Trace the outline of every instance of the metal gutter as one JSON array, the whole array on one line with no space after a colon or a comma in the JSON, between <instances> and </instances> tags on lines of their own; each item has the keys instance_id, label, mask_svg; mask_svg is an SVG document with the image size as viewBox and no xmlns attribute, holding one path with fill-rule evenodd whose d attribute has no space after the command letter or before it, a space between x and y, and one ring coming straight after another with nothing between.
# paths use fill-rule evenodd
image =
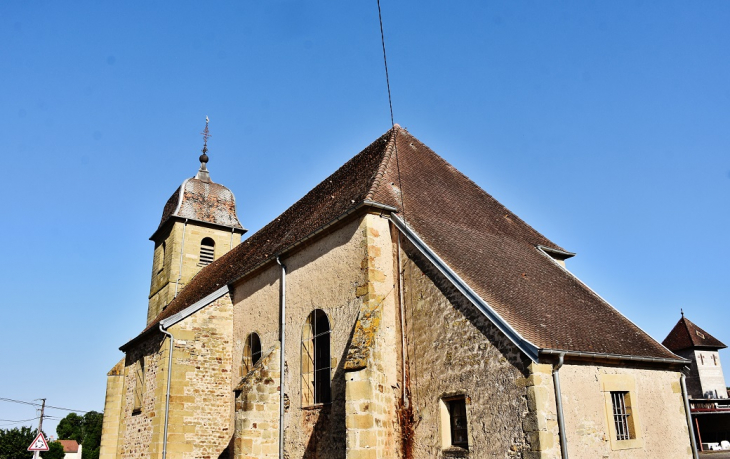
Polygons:
<instances>
[{"instance_id":1,"label":"metal gutter","mask_svg":"<svg viewBox=\"0 0 730 459\"><path fill-rule=\"evenodd\" d=\"M523 352L534 362L538 362L540 349L535 345L523 337L502 318L490 305L468 286L468 284L457 274L439 257L431 250L429 246L416 235L397 215L391 214L390 218L395 225L422 254L473 304L506 336Z\"/></svg>"},{"instance_id":2,"label":"metal gutter","mask_svg":"<svg viewBox=\"0 0 730 459\"><path fill-rule=\"evenodd\" d=\"M277 252L278 256L282 256L293 249L297 247L333 226L350 215L365 207L371 207L391 212L396 212L397 208L373 201L365 200L360 203L352 207L328 223L325 224L303 238ZM253 272L270 263L276 259L277 255L275 255L265 259L228 283L232 285L241 279L247 276Z\"/></svg>"},{"instance_id":3,"label":"metal gutter","mask_svg":"<svg viewBox=\"0 0 730 459\"><path fill-rule=\"evenodd\" d=\"M188 221L186 218L185 220L182 232L182 238L180 255L179 272L178 279L177 277L175 288L175 293L173 299L177 297L179 284L182 278L183 258L184 252L185 236L185 232ZM164 264L164 259L163 262Z\"/></svg>"},{"instance_id":4,"label":"metal gutter","mask_svg":"<svg viewBox=\"0 0 730 459\"><path fill-rule=\"evenodd\" d=\"M319 228L302 239L290 245L278 252L280 256L300 245L324 231L355 212L365 207L371 207L390 212L394 212L398 210L394 207L373 201L365 200L364 201L348 210L328 223ZM277 256L272 256L264 260L249 270L229 282L229 285L231 285L255 271L275 260ZM154 330L154 327L142 332L118 348L124 352L127 347L148 334ZM200 302L196 302L193 306L188 307L189 309ZM169 320L173 316L163 320ZM204 301L207 297L199 301ZM179 217L171 217L174 218L181 218ZM197 220L189 219L195 221Z\"/></svg>"},{"instance_id":5,"label":"metal gutter","mask_svg":"<svg viewBox=\"0 0 730 459\"><path fill-rule=\"evenodd\" d=\"M646 357L617 354L599 353L590 353L577 351L546 349L539 349L539 355L547 355L554 356L563 354L566 357L580 358L602 360L613 360L632 361L650 363L679 364L686 365L690 361L682 358L675 359L667 358Z\"/></svg>"},{"instance_id":6,"label":"metal gutter","mask_svg":"<svg viewBox=\"0 0 730 459\"><path fill-rule=\"evenodd\" d=\"M167 318L160 321L160 325L166 329L186 318L229 292L228 284L227 284L181 311Z\"/></svg>"},{"instance_id":7,"label":"metal gutter","mask_svg":"<svg viewBox=\"0 0 730 459\"><path fill-rule=\"evenodd\" d=\"M240 228L233 226L214 223L197 219L185 217L181 217L176 215L171 215L165 222L165 223L158 227L149 239L154 241L156 236L162 229L166 227L169 222L181 221L186 220L199 223L203 225L211 226L217 228L226 228L224 229L232 228L235 232L239 232L242 234L246 233L248 230L242 227Z\"/></svg>"},{"instance_id":8,"label":"metal gutter","mask_svg":"<svg viewBox=\"0 0 730 459\"><path fill-rule=\"evenodd\" d=\"M669 352L670 353L674 354L673 352L657 341L648 333L617 309L574 274L565 267L556 262L550 254L546 251L546 247L538 244L536 247L541 254L554 262L556 266L557 266L574 279L581 285L597 298L615 311L622 317L647 336ZM547 249L555 251L555 249Z\"/></svg>"}]
</instances>

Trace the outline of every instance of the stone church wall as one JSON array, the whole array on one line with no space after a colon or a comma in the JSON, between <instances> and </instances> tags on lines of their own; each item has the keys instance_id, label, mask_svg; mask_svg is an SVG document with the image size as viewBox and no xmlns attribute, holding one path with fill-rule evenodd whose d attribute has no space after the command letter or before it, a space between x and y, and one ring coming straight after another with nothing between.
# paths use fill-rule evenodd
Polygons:
<instances>
[{"instance_id":1,"label":"stone church wall","mask_svg":"<svg viewBox=\"0 0 730 459\"><path fill-rule=\"evenodd\" d=\"M303 458L323 457L332 458L345 458L345 389L342 365L361 302L355 293L358 287L366 284L366 274L361 268L361 262L365 256L364 233L367 229L364 219L355 219L333 230L323 238L280 260L287 266L287 302L286 309L287 339L284 352L286 357L285 378L285 393L290 403L285 415L285 447L290 457ZM281 267L273 263L262 271L240 282L234 288L235 324L234 373L240 374L244 339L253 331L259 334L263 351L272 348L278 340L279 320L279 287ZM302 330L308 315L315 309L321 309L327 314L331 327L332 389L332 404L302 407L301 382L301 358Z\"/></svg>"},{"instance_id":2,"label":"stone church wall","mask_svg":"<svg viewBox=\"0 0 730 459\"><path fill-rule=\"evenodd\" d=\"M233 432L233 401L232 382L230 373L232 348L232 303L229 295L225 295L201 310L171 327L170 331L175 338L171 383L167 449L168 457L181 459L204 457L217 458L228 448ZM164 433L165 403L169 341L160 333L155 333L128 350L124 371L124 388L119 429L119 457L126 459L161 458ZM135 389L138 379L136 373L141 358L144 362L144 387L141 408L135 408Z\"/></svg>"},{"instance_id":3,"label":"stone church wall","mask_svg":"<svg viewBox=\"0 0 730 459\"><path fill-rule=\"evenodd\" d=\"M99 459L115 459L117 456L117 452L119 441L120 423L122 420L122 411L124 392L124 381L125 359L120 360L107 375L107 383L102 430L102 434Z\"/></svg>"},{"instance_id":4,"label":"stone church wall","mask_svg":"<svg viewBox=\"0 0 730 459\"><path fill-rule=\"evenodd\" d=\"M164 378L166 362L166 346L162 335L154 335L144 340L128 351L125 362L124 377L124 390L122 404L122 420L120 424L120 435L119 458L124 459L132 459L154 457L159 457L152 454L159 448L161 438L160 431L160 421L164 416ZM140 409L136 409L135 402L135 389L138 383L137 370L142 360L144 368L144 379L142 401Z\"/></svg>"},{"instance_id":5,"label":"stone church wall","mask_svg":"<svg viewBox=\"0 0 730 459\"><path fill-rule=\"evenodd\" d=\"M273 459L279 457L279 429L280 385L280 349L278 344L254 366L253 370L243 378L236 390L234 449L234 458L242 458Z\"/></svg>"},{"instance_id":6,"label":"stone church wall","mask_svg":"<svg viewBox=\"0 0 730 459\"><path fill-rule=\"evenodd\" d=\"M232 330L232 303L230 295L226 294L199 311L173 326L170 331L175 338L170 396L170 409L167 452L175 454L169 457L187 459L206 457L216 459L228 448L233 436L233 413L234 403L231 374L233 341Z\"/></svg>"},{"instance_id":7,"label":"stone church wall","mask_svg":"<svg viewBox=\"0 0 730 459\"><path fill-rule=\"evenodd\" d=\"M387 220L377 215L367 214L342 223L318 239L281 260L287 267L286 309L287 339L284 350L286 358L285 377L285 393L288 403L285 415L285 448L289 457L306 458L383 457L348 454L348 448L358 446L346 433L352 421L348 416L345 366L358 325L368 330L355 346L373 348L381 335L379 327L364 319L377 316L376 324L389 323L387 333L393 334L393 318L385 319L382 314L373 314L373 309L387 309L392 317L393 300L392 254ZM233 290L235 335L233 372L240 376L244 342L249 333L256 332L260 337L262 350L270 349L278 342L280 266L274 264L239 282ZM302 406L301 369L302 330L308 316L314 309L321 309L327 314L331 330L331 382L332 404ZM377 440L371 449L395 448L395 438L376 434ZM384 394L380 416L396 417L393 400ZM375 387L391 393L396 382L384 377L383 382ZM394 431L391 420L386 426L380 418L378 429ZM384 228L382 235L377 228Z\"/></svg>"},{"instance_id":8,"label":"stone church wall","mask_svg":"<svg viewBox=\"0 0 730 459\"><path fill-rule=\"evenodd\" d=\"M560 369L561 387L569 456L577 458L606 458L685 459L692 458L689 436L681 390L679 373L671 371L604 366L566 364ZM635 387L631 395L631 415L640 426L635 445L627 449L621 449L611 437L609 422L613 422L610 399L607 403L607 391L612 389L603 386L607 380L627 381Z\"/></svg>"},{"instance_id":9,"label":"stone church wall","mask_svg":"<svg viewBox=\"0 0 730 459\"><path fill-rule=\"evenodd\" d=\"M543 457L532 450L538 446L539 438L531 438L527 433L537 429L535 414L528 409L529 362L508 339L449 283L403 238L402 245L403 292L405 304L405 322L412 424L410 457L421 458L460 457L463 453L443 443L444 430L449 429L448 418L442 419L441 399L459 395L465 399L468 424L469 457L516 457Z\"/></svg>"}]
</instances>

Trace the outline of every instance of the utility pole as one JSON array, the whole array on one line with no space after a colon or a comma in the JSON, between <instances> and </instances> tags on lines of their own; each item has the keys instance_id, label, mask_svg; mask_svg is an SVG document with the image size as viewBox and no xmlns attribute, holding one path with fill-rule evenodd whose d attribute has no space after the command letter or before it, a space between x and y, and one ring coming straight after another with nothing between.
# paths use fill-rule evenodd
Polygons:
<instances>
[{"instance_id":1,"label":"utility pole","mask_svg":"<svg viewBox=\"0 0 730 459\"><path fill-rule=\"evenodd\" d=\"M39 434L42 434L42 426L44 415L44 411L46 399L44 398L43 397L42 402L41 412L40 414L38 430ZM39 451L34 451L34 455L33 458L35 459L39 459Z\"/></svg>"}]
</instances>

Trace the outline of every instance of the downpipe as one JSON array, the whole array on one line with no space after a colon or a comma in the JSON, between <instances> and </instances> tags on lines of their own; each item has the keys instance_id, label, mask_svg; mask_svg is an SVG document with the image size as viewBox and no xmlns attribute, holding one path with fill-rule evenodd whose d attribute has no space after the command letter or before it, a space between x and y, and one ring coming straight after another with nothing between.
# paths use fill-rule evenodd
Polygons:
<instances>
[{"instance_id":1,"label":"downpipe","mask_svg":"<svg viewBox=\"0 0 730 459\"><path fill-rule=\"evenodd\" d=\"M686 386L686 377L683 371L680 371L680 381L686 417L690 439L692 451L693 459L699 459L697 448L697 444L693 426L692 421L687 389Z\"/></svg>"},{"instance_id":2,"label":"downpipe","mask_svg":"<svg viewBox=\"0 0 730 459\"><path fill-rule=\"evenodd\" d=\"M562 401L559 373L560 368L563 366L565 354L565 352L558 354L558 362L553 365L552 373L555 393L556 401L557 418L559 429L559 436L561 451L561 455L562 459L568 459L567 442L565 431L563 406Z\"/></svg>"},{"instance_id":3,"label":"downpipe","mask_svg":"<svg viewBox=\"0 0 730 459\"><path fill-rule=\"evenodd\" d=\"M284 405L285 359L285 334L286 290L286 266L280 260L278 255L275 260L281 267L280 296L280 402L279 425L279 458L284 459L284 417L285 409Z\"/></svg>"},{"instance_id":4,"label":"downpipe","mask_svg":"<svg viewBox=\"0 0 730 459\"><path fill-rule=\"evenodd\" d=\"M175 288L175 292L174 299L178 294L178 288L182 277L183 259L184 252L185 236L185 232L188 220L189 219L185 219L183 228L183 232L181 246L180 260L179 267L179 273Z\"/></svg>"},{"instance_id":5,"label":"downpipe","mask_svg":"<svg viewBox=\"0 0 730 459\"><path fill-rule=\"evenodd\" d=\"M173 358L174 338L172 334L163 328L162 324L159 324L159 330L169 338L169 343L168 370L166 388L165 413L163 438L162 459L166 459L167 446L169 417L170 393L172 369Z\"/></svg>"}]
</instances>

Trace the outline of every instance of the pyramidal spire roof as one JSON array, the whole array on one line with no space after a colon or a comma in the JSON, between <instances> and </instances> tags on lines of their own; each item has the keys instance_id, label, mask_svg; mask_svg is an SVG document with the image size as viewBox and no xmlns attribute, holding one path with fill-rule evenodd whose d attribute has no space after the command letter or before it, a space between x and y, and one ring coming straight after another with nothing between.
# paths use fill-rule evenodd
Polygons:
<instances>
[{"instance_id":1,"label":"pyramidal spire roof","mask_svg":"<svg viewBox=\"0 0 730 459\"><path fill-rule=\"evenodd\" d=\"M413 232L510 326L537 348L667 359L678 358L649 336L551 258L544 252L571 255L531 227L404 129L396 125L347 162L279 216L228 253L201 271L148 327L143 333L157 328L158 323L200 300L223 286L228 285L266 264L275 262L275 257L330 224L363 206L377 206L394 210Z\"/></svg>"},{"instance_id":2,"label":"pyramidal spire roof","mask_svg":"<svg viewBox=\"0 0 730 459\"><path fill-rule=\"evenodd\" d=\"M683 349L694 348L722 349L727 347L727 346L693 323L682 314L681 318L665 339L662 344L672 351L678 351Z\"/></svg>"}]
</instances>

